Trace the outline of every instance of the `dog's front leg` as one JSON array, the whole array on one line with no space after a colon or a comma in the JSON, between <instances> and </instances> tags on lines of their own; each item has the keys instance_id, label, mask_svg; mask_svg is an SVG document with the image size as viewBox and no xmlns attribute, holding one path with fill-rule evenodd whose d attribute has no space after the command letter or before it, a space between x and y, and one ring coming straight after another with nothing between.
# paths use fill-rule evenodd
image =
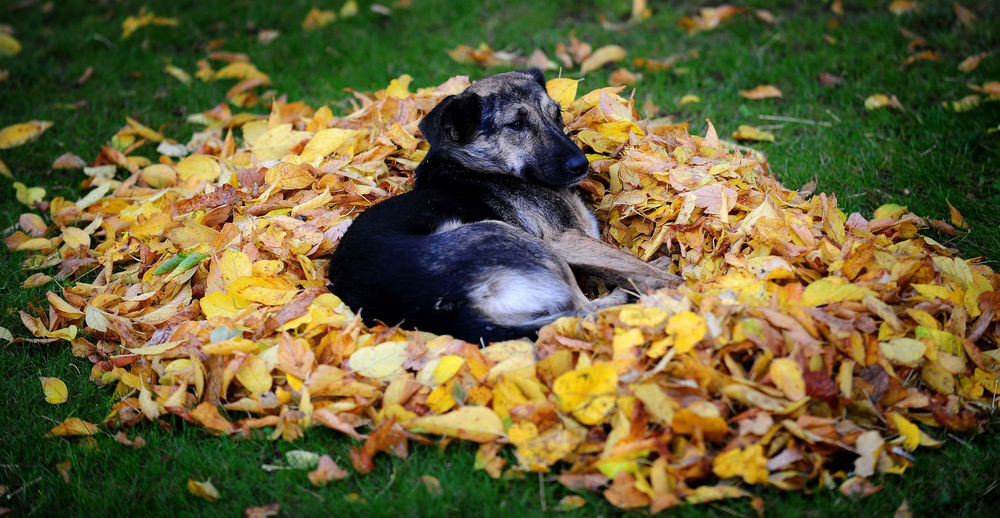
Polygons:
<instances>
[{"instance_id":1,"label":"dog's front leg","mask_svg":"<svg viewBox=\"0 0 1000 518\"><path fill-rule=\"evenodd\" d=\"M612 247L579 231L567 231L547 240L547 244L552 251L570 265L572 269L595 276L618 286L629 286L633 283L640 289L655 289L663 287L675 287L683 282L680 277L673 275L644 262L626 251Z\"/></svg>"}]
</instances>

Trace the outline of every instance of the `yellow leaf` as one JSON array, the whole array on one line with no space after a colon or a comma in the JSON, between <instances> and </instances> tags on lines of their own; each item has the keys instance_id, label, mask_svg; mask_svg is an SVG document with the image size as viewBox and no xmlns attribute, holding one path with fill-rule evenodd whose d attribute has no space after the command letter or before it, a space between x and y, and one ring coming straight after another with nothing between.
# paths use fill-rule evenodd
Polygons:
<instances>
[{"instance_id":1,"label":"yellow leaf","mask_svg":"<svg viewBox=\"0 0 1000 518\"><path fill-rule=\"evenodd\" d=\"M674 347L678 353L685 353L693 349L695 345L703 339L707 331L707 325L704 318L690 311L683 311L670 318L666 327L667 334L673 338Z\"/></svg>"},{"instance_id":2,"label":"yellow leaf","mask_svg":"<svg viewBox=\"0 0 1000 518\"><path fill-rule=\"evenodd\" d=\"M360 349L350 356L349 363L351 370L362 376L383 381L388 381L403 373L403 364L408 357L406 350L409 342L401 341L390 341L371 347Z\"/></svg>"},{"instance_id":3,"label":"yellow leaf","mask_svg":"<svg viewBox=\"0 0 1000 518\"><path fill-rule=\"evenodd\" d=\"M918 366L923 358L926 348L926 344L922 341L910 338L898 338L885 342L880 342L879 346L882 353L889 361L913 367Z\"/></svg>"},{"instance_id":4,"label":"yellow leaf","mask_svg":"<svg viewBox=\"0 0 1000 518\"><path fill-rule=\"evenodd\" d=\"M479 406L466 406L442 415L420 417L403 425L408 429L418 428L424 432L458 438L475 442L489 442L504 436L504 430L502 420L490 408Z\"/></svg>"},{"instance_id":5,"label":"yellow leaf","mask_svg":"<svg viewBox=\"0 0 1000 518\"><path fill-rule=\"evenodd\" d=\"M176 26L178 22L176 18L158 17L152 12L147 11L145 8L141 8L137 16L129 16L122 22L122 33L121 38L125 39L131 36L138 29L149 25L172 26Z\"/></svg>"},{"instance_id":6,"label":"yellow leaf","mask_svg":"<svg viewBox=\"0 0 1000 518\"><path fill-rule=\"evenodd\" d=\"M190 85L192 79L189 73L182 69L176 66L172 65L167 65L163 68L165 72L180 82L185 85Z\"/></svg>"},{"instance_id":7,"label":"yellow leaf","mask_svg":"<svg viewBox=\"0 0 1000 518\"><path fill-rule=\"evenodd\" d=\"M733 449L717 455L713 461L713 472L720 478L732 478L740 475L746 483L750 484L766 482L769 475L766 465L767 459L764 455L763 444L756 443L744 449Z\"/></svg>"},{"instance_id":8,"label":"yellow leaf","mask_svg":"<svg viewBox=\"0 0 1000 518\"><path fill-rule=\"evenodd\" d=\"M889 107L899 111L903 111L903 107L895 95L889 96L885 94L878 93L870 96L865 100L864 105L868 111Z\"/></svg>"},{"instance_id":9,"label":"yellow leaf","mask_svg":"<svg viewBox=\"0 0 1000 518\"><path fill-rule=\"evenodd\" d=\"M661 323L670 316L667 312L659 308L637 304L622 306L618 317L625 325L637 327L641 326L654 327Z\"/></svg>"},{"instance_id":10,"label":"yellow leaf","mask_svg":"<svg viewBox=\"0 0 1000 518\"><path fill-rule=\"evenodd\" d=\"M872 219L874 222L882 219L888 219L897 220L901 217L908 211L908 207L896 204L888 203L890 204L884 204L880 206L874 211Z\"/></svg>"},{"instance_id":11,"label":"yellow leaf","mask_svg":"<svg viewBox=\"0 0 1000 518\"><path fill-rule=\"evenodd\" d=\"M273 381L270 372L270 368L265 360L254 354L251 354L246 356L242 364L236 373L236 377L244 387L252 393L256 394L270 390Z\"/></svg>"},{"instance_id":12,"label":"yellow leaf","mask_svg":"<svg viewBox=\"0 0 1000 518\"><path fill-rule=\"evenodd\" d=\"M580 74L584 75L589 72L600 68L609 63L619 61L625 57L627 53L625 49L618 45L606 45L594 51L582 61L581 65Z\"/></svg>"},{"instance_id":13,"label":"yellow leaf","mask_svg":"<svg viewBox=\"0 0 1000 518\"><path fill-rule=\"evenodd\" d=\"M39 187L35 187L29 188L20 182L14 182L13 185L15 189L15 198L20 202L30 207L34 208L34 203L43 201L46 193L46 189Z\"/></svg>"},{"instance_id":14,"label":"yellow leaf","mask_svg":"<svg viewBox=\"0 0 1000 518\"><path fill-rule=\"evenodd\" d=\"M546 89L549 96L558 103L563 110L569 109L575 100L579 80L567 78L558 78L547 81L546 85Z\"/></svg>"},{"instance_id":15,"label":"yellow leaf","mask_svg":"<svg viewBox=\"0 0 1000 518\"><path fill-rule=\"evenodd\" d=\"M950 201L945 200L949 207L951 223L957 228L965 230L968 229L968 224L963 216L950 202Z\"/></svg>"},{"instance_id":16,"label":"yellow leaf","mask_svg":"<svg viewBox=\"0 0 1000 518\"><path fill-rule=\"evenodd\" d=\"M921 368L921 379L929 386L937 392L944 395L950 395L955 393L956 384L954 376L940 366L934 363L928 363Z\"/></svg>"},{"instance_id":17,"label":"yellow leaf","mask_svg":"<svg viewBox=\"0 0 1000 518\"><path fill-rule=\"evenodd\" d=\"M772 361L769 368L769 373L774 383L790 400L795 401L802 399L806 396L804 379L801 368L797 362L791 359L785 358L779 358Z\"/></svg>"},{"instance_id":18,"label":"yellow leaf","mask_svg":"<svg viewBox=\"0 0 1000 518\"><path fill-rule=\"evenodd\" d=\"M254 64L244 61L237 61L227 65L213 74L212 79L216 80L227 79L237 79L241 80L254 79L262 81L263 84L270 84L269 76L258 69Z\"/></svg>"},{"instance_id":19,"label":"yellow leaf","mask_svg":"<svg viewBox=\"0 0 1000 518\"><path fill-rule=\"evenodd\" d=\"M319 159L322 159L331 154L340 150L354 141L355 137L360 135L360 131L338 128L329 128L318 131L307 144L299 156L297 162L302 163L311 163Z\"/></svg>"},{"instance_id":20,"label":"yellow leaf","mask_svg":"<svg viewBox=\"0 0 1000 518\"><path fill-rule=\"evenodd\" d=\"M356 0L347 0L341 8L339 13L341 18L347 18L352 17L358 14L358 6Z\"/></svg>"},{"instance_id":21,"label":"yellow leaf","mask_svg":"<svg viewBox=\"0 0 1000 518\"><path fill-rule=\"evenodd\" d=\"M218 178L221 173L221 168L218 163L213 157L202 154L188 156L181 160L176 166L176 172L180 179L190 185L205 182L211 182Z\"/></svg>"},{"instance_id":22,"label":"yellow leaf","mask_svg":"<svg viewBox=\"0 0 1000 518\"><path fill-rule=\"evenodd\" d=\"M87 436L96 434L99 428L94 424L75 417L70 417L49 431L46 437L71 436Z\"/></svg>"},{"instance_id":23,"label":"yellow leaf","mask_svg":"<svg viewBox=\"0 0 1000 518\"><path fill-rule=\"evenodd\" d=\"M889 412L887 416L890 422L894 425L901 437L903 448L909 451L915 450L920 443L920 431L918 427L901 415L895 412Z\"/></svg>"},{"instance_id":24,"label":"yellow leaf","mask_svg":"<svg viewBox=\"0 0 1000 518\"><path fill-rule=\"evenodd\" d=\"M304 140L312 136L312 132L292 130L292 126L289 122L288 124L281 124L269 129L254 140L251 148L254 155L259 161L278 160L285 156L294 147Z\"/></svg>"},{"instance_id":25,"label":"yellow leaf","mask_svg":"<svg viewBox=\"0 0 1000 518\"><path fill-rule=\"evenodd\" d=\"M53 125L53 121L46 121L32 120L27 122L11 125L0 130L0 149L6 149L22 145L37 138L49 128Z\"/></svg>"},{"instance_id":26,"label":"yellow leaf","mask_svg":"<svg viewBox=\"0 0 1000 518\"><path fill-rule=\"evenodd\" d=\"M279 306L288 302L298 293L298 289L283 277L275 275L262 275L260 276L249 276L241 277L230 283L227 289L230 293L244 298L251 301L273 306Z\"/></svg>"},{"instance_id":27,"label":"yellow leaf","mask_svg":"<svg viewBox=\"0 0 1000 518\"><path fill-rule=\"evenodd\" d=\"M811 282L805 289L802 295L801 303L806 306L816 306L845 301L860 301L867 295L876 296L873 291L842 280L841 278L827 277Z\"/></svg>"},{"instance_id":28,"label":"yellow leaf","mask_svg":"<svg viewBox=\"0 0 1000 518\"><path fill-rule=\"evenodd\" d=\"M199 302L203 314L209 319L217 316L232 317L247 307L248 301L243 297L221 291L217 291L204 296Z\"/></svg>"},{"instance_id":29,"label":"yellow leaf","mask_svg":"<svg viewBox=\"0 0 1000 518\"><path fill-rule=\"evenodd\" d=\"M386 90L386 94L390 97L400 99L404 99L410 96L410 93L408 87L412 81L412 77L408 74L404 74L399 77L392 80Z\"/></svg>"},{"instance_id":30,"label":"yellow leaf","mask_svg":"<svg viewBox=\"0 0 1000 518\"><path fill-rule=\"evenodd\" d=\"M947 101L942 102L942 106L947 109L950 109L957 113L962 113L970 111L974 109L980 105L982 98L976 94L971 94L965 96L958 100L949 102Z\"/></svg>"},{"instance_id":31,"label":"yellow leaf","mask_svg":"<svg viewBox=\"0 0 1000 518\"><path fill-rule=\"evenodd\" d=\"M27 289L45 285L52 280L52 277L46 274L40 273L35 273L30 276L22 282L22 288Z\"/></svg>"},{"instance_id":32,"label":"yellow leaf","mask_svg":"<svg viewBox=\"0 0 1000 518\"><path fill-rule=\"evenodd\" d=\"M46 403L55 404L61 404L67 401L68 397L68 390L65 384L61 379L52 377L39 377L45 396Z\"/></svg>"},{"instance_id":33,"label":"yellow leaf","mask_svg":"<svg viewBox=\"0 0 1000 518\"><path fill-rule=\"evenodd\" d=\"M17 39L10 35L4 32L0 32L0 57L11 57L17 55L22 49L21 45Z\"/></svg>"},{"instance_id":34,"label":"yellow leaf","mask_svg":"<svg viewBox=\"0 0 1000 518\"><path fill-rule=\"evenodd\" d=\"M581 442L580 438L563 427L559 426L519 442L514 443L517 447L515 452L520 466L536 472L547 472L549 467L572 453Z\"/></svg>"},{"instance_id":35,"label":"yellow leaf","mask_svg":"<svg viewBox=\"0 0 1000 518\"><path fill-rule=\"evenodd\" d=\"M782 97L782 93L779 89L772 85L760 85L750 90L743 90L739 91L740 96L748 99L755 100L770 98L777 98Z\"/></svg>"},{"instance_id":36,"label":"yellow leaf","mask_svg":"<svg viewBox=\"0 0 1000 518\"><path fill-rule=\"evenodd\" d=\"M748 141L767 141L774 142L775 140L773 133L759 129L755 127L746 125L740 125L737 131L732 134L732 137L737 140Z\"/></svg>"},{"instance_id":37,"label":"yellow leaf","mask_svg":"<svg viewBox=\"0 0 1000 518\"><path fill-rule=\"evenodd\" d=\"M465 358L455 355L446 355L441 358L434 370L433 379L437 384L442 385L451 379L465 363Z\"/></svg>"},{"instance_id":38,"label":"yellow leaf","mask_svg":"<svg viewBox=\"0 0 1000 518\"><path fill-rule=\"evenodd\" d=\"M241 277L253 276L253 264L250 258L245 253L238 249L234 248L226 248L220 255L218 262L219 272L221 274L223 286L227 286L232 282Z\"/></svg>"},{"instance_id":39,"label":"yellow leaf","mask_svg":"<svg viewBox=\"0 0 1000 518\"><path fill-rule=\"evenodd\" d=\"M218 491L210 481L196 481L190 478L187 482L187 487L190 493L195 496L209 501L210 502L215 502L220 496Z\"/></svg>"},{"instance_id":40,"label":"yellow leaf","mask_svg":"<svg viewBox=\"0 0 1000 518\"><path fill-rule=\"evenodd\" d=\"M582 497L578 495L571 495L562 498L558 503L556 509L560 511L572 511L581 508L587 504L586 500Z\"/></svg>"},{"instance_id":41,"label":"yellow leaf","mask_svg":"<svg viewBox=\"0 0 1000 518\"><path fill-rule=\"evenodd\" d=\"M332 11L322 10L313 6L301 23L302 28L309 31L318 29L328 25L337 19L337 15Z\"/></svg>"},{"instance_id":42,"label":"yellow leaf","mask_svg":"<svg viewBox=\"0 0 1000 518\"><path fill-rule=\"evenodd\" d=\"M433 414L442 414L457 405L457 401L452 396L452 392L453 388L451 384L441 385L431 391L427 398L426 403Z\"/></svg>"},{"instance_id":43,"label":"yellow leaf","mask_svg":"<svg viewBox=\"0 0 1000 518\"><path fill-rule=\"evenodd\" d=\"M552 390L557 399L558 409L565 412L574 412L577 418L586 424L595 424L608 414L614 405L614 392L617 388L618 376L613 364L605 362L601 362L588 367L579 369L565 373L555 380Z\"/></svg>"},{"instance_id":44,"label":"yellow leaf","mask_svg":"<svg viewBox=\"0 0 1000 518\"><path fill-rule=\"evenodd\" d=\"M680 98L678 102L678 106L684 106L688 104L693 104L702 102L700 96L693 94L685 94Z\"/></svg>"}]
</instances>

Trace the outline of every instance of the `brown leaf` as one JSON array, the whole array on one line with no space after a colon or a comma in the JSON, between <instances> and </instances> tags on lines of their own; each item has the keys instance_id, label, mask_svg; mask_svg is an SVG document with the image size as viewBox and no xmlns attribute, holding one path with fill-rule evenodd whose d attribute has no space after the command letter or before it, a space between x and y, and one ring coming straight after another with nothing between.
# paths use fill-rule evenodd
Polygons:
<instances>
[{"instance_id":1,"label":"brown leaf","mask_svg":"<svg viewBox=\"0 0 1000 518\"><path fill-rule=\"evenodd\" d=\"M338 466L329 455L325 454L320 457L318 465L316 469L308 473L308 477L312 485L318 487L324 486L331 480L342 480L350 474Z\"/></svg>"},{"instance_id":2,"label":"brown leaf","mask_svg":"<svg viewBox=\"0 0 1000 518\"><path fill-rule=\"evenodd\" d=\"M760 85L750 90L742 90L739 92L742 97L753 100L782 97L782 92L772 85Z\"/></svg>"},{"instance_id":3,"label":"brown leaf","mask_svg":"<svg viewBox=\"0 0 1000 518\"><path fill-rule=\"evenodd\" d=\"M280 513L280 502L275 502L264 506L254 507L249 507L245 509L244 514L245 518L268 518L276 516Z\"/></svg>"}]
</instances>

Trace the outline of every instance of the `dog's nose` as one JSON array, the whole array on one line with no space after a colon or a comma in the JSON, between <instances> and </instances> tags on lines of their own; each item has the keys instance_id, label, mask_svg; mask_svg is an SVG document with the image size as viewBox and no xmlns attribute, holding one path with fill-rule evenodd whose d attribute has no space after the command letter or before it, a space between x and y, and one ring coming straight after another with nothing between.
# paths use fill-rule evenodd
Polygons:
<instances>
[{"instance_id":1,"label":"dog's nose","mask_svg":"<svg viewBox=\"0 0 1000 518\"><path fill-rule=\"evenodd\" d=\"M589 161L584 154L580 153L575 155L574 155L567 160L566 165L567 169L573 173L581 175L586 173L589 165Z\"/></svg>"}]
</instances>

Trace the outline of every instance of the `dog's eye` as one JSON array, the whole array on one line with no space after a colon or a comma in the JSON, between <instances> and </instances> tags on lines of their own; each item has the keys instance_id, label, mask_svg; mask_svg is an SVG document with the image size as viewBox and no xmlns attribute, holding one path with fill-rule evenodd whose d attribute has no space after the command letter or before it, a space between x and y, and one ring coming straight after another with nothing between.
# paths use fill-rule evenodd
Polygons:
<instances>
[{"instance_id":1,"label":"dog's eye","mask_svg":"<svg viewBox=\"0 0 1000 518\"><path fill-rule=\"evenodd\" d=\"M523 119L519 118L507 124L509 125L507 126L513 129L520 129L524 126L524 122Z\"/></svg>"}]
</instances>

